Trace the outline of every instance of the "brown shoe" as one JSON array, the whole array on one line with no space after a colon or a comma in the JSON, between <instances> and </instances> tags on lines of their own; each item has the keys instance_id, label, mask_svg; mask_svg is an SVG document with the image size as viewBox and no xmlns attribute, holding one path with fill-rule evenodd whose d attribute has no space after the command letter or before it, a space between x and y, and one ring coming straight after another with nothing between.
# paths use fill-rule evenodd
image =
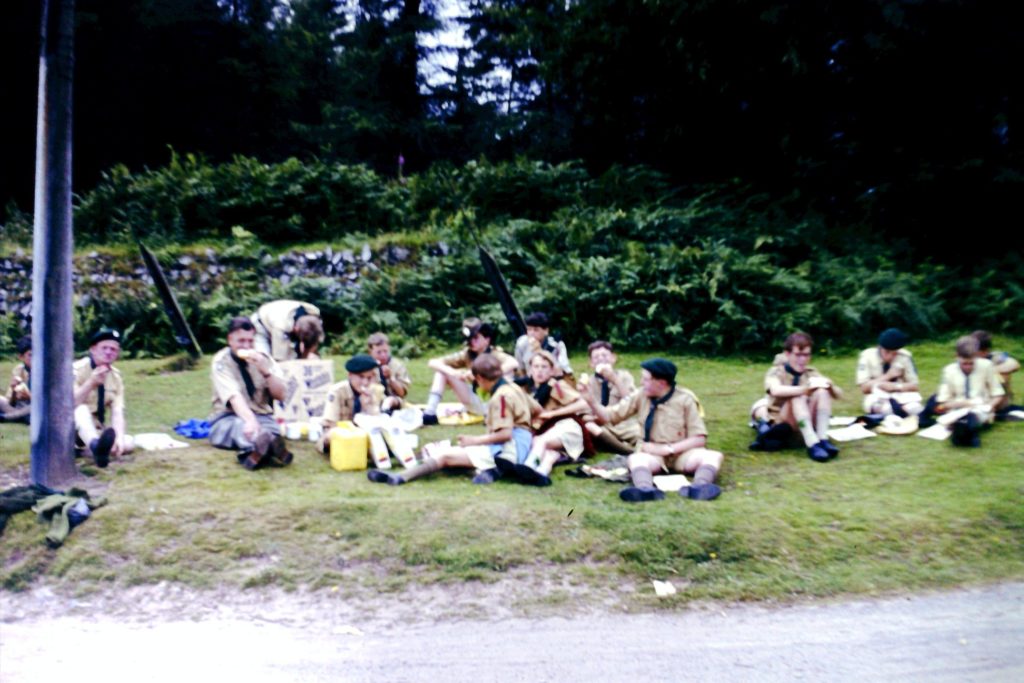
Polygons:
<instances>
[{"instance_id":1,"label":"brown shoe","mask_svg":"<svg viewBox=\"0 0 1024 683\"><path fill-rule=\"evenodd\" d=\"M293 454L287 450L287 446L283 437L279 435L273 438L268 451L271 464L280 467L288 466L293 460Z\"/></svg>"},{"instance_id":2,"label":"brown shoe","mask_svg":"<svg viewBox=\"0 0 1024 683\"><path fill-rule=\"evenodd\" d=\"M243 459L242 464L246 469L251 471L256 469L266 462L268 458L274 438L274 436L265 431L261 431L255 440L254 449Z\"/></svg>"}]
</instances>

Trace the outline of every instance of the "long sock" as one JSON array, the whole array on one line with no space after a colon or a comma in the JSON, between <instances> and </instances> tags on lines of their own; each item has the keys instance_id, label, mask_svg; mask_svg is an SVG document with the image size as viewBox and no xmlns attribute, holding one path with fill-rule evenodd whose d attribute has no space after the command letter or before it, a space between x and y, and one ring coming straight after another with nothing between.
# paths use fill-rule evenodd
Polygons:
<instances>
[{"instance_id":1,"label":"long sock","mask_svg":"<svg viewBox=\"0 0 1024 683\"><path fill-rule=\"evenodd\" d=\"M816 411L816 433L819 440L826 440L828 436L829 423L831 415L831 411L830 407L825 407L819 406Z\"/></svg>"},{"instance_id":2,"label":"long sock","mask_svg":"<svg viewBox=\"0 0 1024 683\"><path fill-rule=\"evenodd\" d=\"M710 465L701 465L694 474L693 481L693 485L699 485L712 483L716 480L718 469Z\"/></svg>"},{"instance_id":3,"label":"long sock","mask_svg":"<svg viewBox=\"0 0 1024 683\"><path fill-rule=\"evenodd\" d=\"M424 412L428 414L436 414L437 409L442 398L442 393L430 392L428 399L427 406Z\"/></svg>"},{"instance_id":4,"label":"long sock","mask_svg":"<svg viewBox=\"0 0 1024 683\"><path fill-rule=\"evenodd\" d=\"M427 457L422 463L399 474L404 480L408 482L421 477L434 473L441 469L440 463L434 457Z\"/></svg>"},{"instance_id":5,"label":"long sock","mask_svg":"<svg viewBox=\"0 0 1024 683\"><path fill-rule=\"evenodd\" d=\"M798 419L798 426L806 445L809 447L814 445L820 441L815 431L811 425L808 419Z\"/></svg>"},{"instance_id":6,"label":"long sock","mask_svg":"<svg viewBox=\"0 0 1024 683\"><path fill-rule=\"evenodd\" d=\"M653 476L650 469L643 467L638 467L631 470L631 476L634 486L638 488L654 488L653 481Z\"/></svg>"},{"instance_id":7,"label":"long sock","mask_svg":"<svg viewBox=\"0 0 1024 683\"><path fill-rule=\"evenodd\" d=\"M594 444L602 450L606 450L618 454L629 454L635 451L635 447L630 447L613 435L609 430L605 429L598 436L593 438Z\"/></svg>"}]
</instances>

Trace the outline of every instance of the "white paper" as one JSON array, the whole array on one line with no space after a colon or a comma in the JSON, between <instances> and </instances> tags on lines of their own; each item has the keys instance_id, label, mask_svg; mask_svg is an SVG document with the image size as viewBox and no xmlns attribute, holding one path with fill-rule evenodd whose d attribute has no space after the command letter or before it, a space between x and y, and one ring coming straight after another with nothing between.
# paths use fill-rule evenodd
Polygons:
<instances>
[{"instance_id":1,"label":"white paper","mask_svg":"<svg viewBox=\"0 0 1024 683\"><path fill-rule=\"evenodd\" d=\"M829 438L838 442L845 442L859 440L878 436L875 433L865 428L863 424L858 423L845 427L836 429L832 429L828 431Z\"/></svg>"}]
</instances>

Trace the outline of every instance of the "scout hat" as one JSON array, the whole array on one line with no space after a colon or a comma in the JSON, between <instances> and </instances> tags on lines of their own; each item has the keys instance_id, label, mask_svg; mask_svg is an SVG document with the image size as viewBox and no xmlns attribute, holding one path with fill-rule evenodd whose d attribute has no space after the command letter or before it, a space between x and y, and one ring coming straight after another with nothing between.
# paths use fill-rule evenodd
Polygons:
<instances>
[{"instance_id":1,"label":"scout hat","mask_svg":"<svg viewBox=\"0 0 1024 683\"><path fill-rule=\"evenodd\" d=\"M675 364L668 360L663 358L654 358L642 362L641 367L649 372L652 377L664 380L674 385L677 372L677 368Z\"/></svg>"},{"instance_id":2,"label":"scout hat","mask_svg":"<svg viewBox=\"0 0 1024 683\"><path fill-rule=\"evenodd\" d=\"M366 354L357 354L348 360L345 364L345 369L351 373L361 373L378 368L378 362L372 357Z\"/></svg>"},{"instance_id":3,"label":"scout hat","mask_svg":"<svg viewBox=\"0 0 1024 683\"><path fill-rule=\"evenodd\" d=\"M121 343L121 333L112 328L104 327L95 332L90 339L90 346L94 345L107 340L111 340Z\"/></svg>"},{"instance_id":4,"label":"scout hat","mask_svg":"<svg viewBox=\"0 0 1024 683\"><path fill-rule=\"evenodd\" d=\"M909 341L908 335L896 328L889 328L882 332L878 339L879 346L889 351L898 350L906 346Z\"/></svg>"},{"instance_id":5,"label":"scout hat","mask_svg":"<svg viewBox=\"0 0 1024 683\"><path fill-rule=\"evenodd\" d=\"M913 433L917 431L919 425L917 416L910 416L903 418L893 414L889 414L883 419L876 430L879 434L894 435L905 435Z\"/></svg>"}]
</instances>

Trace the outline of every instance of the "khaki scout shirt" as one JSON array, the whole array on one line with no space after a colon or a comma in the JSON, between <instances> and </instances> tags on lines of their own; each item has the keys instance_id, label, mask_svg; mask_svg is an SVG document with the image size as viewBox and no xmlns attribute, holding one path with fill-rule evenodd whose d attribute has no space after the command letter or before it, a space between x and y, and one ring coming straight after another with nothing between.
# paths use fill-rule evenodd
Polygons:
<instances>
[{"instance_id":1,"label":"khaki scout shirt","mask_svg":"<svg viewBox=\"0 0 1024 683\"><path fill-rule=\"evenodd\" d=\"M624 443L631 444L640 438L640 426L637 418L629 418L617 424L604 426L611 434ZM587 383L585 390L597 404L601 404L602 377L594 373ZM616 374L626 391L626 397L635 390L635 381L631 373L626 370L615 370ZM618 392L614 383L609 382L609 406L614 405L620 401L624 396Z\"/></svg>"},{"instance_id":2,"label":"khaki scout shirt","mask_svg":"<svg viewBox=\"0 0 1024 683\"><path fill-rule=\"evenodd\" d=\"M871 380L877 379L886 374L883 361L878 346L863 350L859 356L856 373L856 384L859 386ZM890 366L892 381L900 382L908 384L917 384L919 380L915 366L910 352L904 349L899 349Z\"/></svg>"},{"instance_id":3,"label":"khaki scout shirt","mask_svg":"<svg viewBox=\"0 0 1024 683\"><path fill-rule=\"evenodd\" d=\"M764 384L767 395L769 417L773 422L777 418L782 408L791 397L776 397L771 395L772 388L779 386L797 386L808 387L812 377L825 377L814 368L809 365L796 381L796 376L787 370L785 362L779 365L774 365L766 372Z\"/></svg>"},{"instance_id":4,"label":"khaki scout shirt","mask_svg":"<svg viewBox=\"0 0 1024 683\"><path fill-rule=\"evenodd\" d=\"M390 379L385 391L385 395L397 396L393 391L390 385L397 385L402 388L407 392L411 385L411 378L405 364L392 356L386 365L390 370ZM376 377L375 382L383 387L384 383L378 370Z\"/></svg>"},{"instance_id":5,"label":"khaki scout shirt","mask_svg":"<svg viewBox=\"0 0 1024 683\"><path fill-rule=\"evenodd\" d=\"M531 420L530 397L516 384L503 380L499 386L495 389L486 407L485 424L488 432L493 433L507 428L522 427L531 430Z\"/></svg>"},{"instance_id":6,"label":"khaki scout shirt","mask_svg":"<svg viewBox=\"0 0 1024 683\"><path fill-rule=\"evenodd\" d=\"M538 412L541 410L553 410L570 405L581 398L581 394L567 382L563 380L549 379L548 383L552 388L548 399L542 407L537 400L531 394L527 394L531 406Z\"/></svg>"},{"instance_id":7,"label":"khaki scout shirt","mask_svg":"<svg viewBox=\"0 0 1024 683\"><path fill-rule=\"evenodd\" d=\"M117 368L111 366L111 370L105 378L103 383L104 391L105 419L109 421L115 408L124 409L124 386L121 374ZM92 375L93 369L91 362L91 357L87 355L73 363L74 383L74 389L76 390L87 382ZM88 405L93 416L98 419L99 406L98 387L92 389L85 399L82 404Z\"/></svg>"},{"instance_id":8,"label":"khaki scout shirt","mask_svg":"<svg viewBox=\"0 0 1024 683\"><path fill-rule=\"evenodd\" d=\"M12 369L12 379L18 384L9 386L8 399L11 404L22 402L29 401L31 397L30 386L30 370L21 362ZM22 384L25 388L20 388Z\"/></svg>"},{"instance_id":9,"label":"khaki scout shirt","mask_svg":"<svg viewBox=\"0 0 1024 683\"><path fill-rule=\"evenodd\" d=\"M699 401L692 392L677 385L668 401L657 406L651 431L648 441L652 443L666 444L697 436L707 436L707 430L702 417ZM642 426L651 411L651 399L638 389L608 409L610 423L616 424L635 415ZM639 439L643 439L642 427Z\"/></svg>"},{"instance_id":10,"label":"khaki scout shirt","mask_svg":"<svg viewBox=\"0 0 1024 683\"><path fill-rule=\"evenodd\" d=\"M351 421L355 415L355 393L350 382L346 379L331 386L328 390L322 419L324 426L331 427L342 421ZM380 413L380 398L383 394L381 385L373 385L373 401L360 396L360 414L376 415Z\"/></svg>"},{"instance_id":11,"label":"khaki scout shirt","mask_svg":"<svg viewBox=\"0 0 1024 683\"><path fill-rule=\"evenodd\" d=\"M468 347L461 350L447 355L441 358L442 363L456 369L470 369L472 364ZM514 359L503 351L500 347L492 347L488 352L495 356L498 360L500 364L504 367L508 361Z\"/></svg>"},{"instance_id":12,"label":"khaki scout shirt","mask_svg":"<svg viewBox=\"0 0 1024 683\"><path fill-rule=\"evenodd\" d=\"M289 337L294 328L297 312L300 307L304 308L307 315L320 316L320 308L308 303L291 300L278 300L262 305L252 319L257 331L254 347L276 361L293 360L298 358L294 341Z\"/></svg>"},{"instance_id":13,"label":"khaki scout shirt","mask_svg":"<svg viewBox=\"0 0 1024 683\"><path fill-rule=\"evenodd\" d=\"M993 399L1003 396L1005 392L992 362L982 358L976 358L973 369L969 376L965 375L957 362L947 365L943 370L937 397L939 404L954 400L976 399L980 402L988 403Z\"/></svg>"},{"instance_id":14,"label":"khaki scout shirt","mask_svg":"<svg viewBox=\"0 0 1024 683\"><path fill-rule=\"evenodd\" d=\"M229 403L230 399L236 395L241 395L254 414L269 415L273 413L273 398L270 393L267 380L260 371L249 364L249 373L255 389L252 398L248 394L239 364L231 354L230 348L224 348L214 356L211 366L211 374L213 386L213 396L212 400L214 415L223 412L234 412ZM283 381L283 376L277 363L271 360L271 374Z\"/></svg>"}]
</instances>

